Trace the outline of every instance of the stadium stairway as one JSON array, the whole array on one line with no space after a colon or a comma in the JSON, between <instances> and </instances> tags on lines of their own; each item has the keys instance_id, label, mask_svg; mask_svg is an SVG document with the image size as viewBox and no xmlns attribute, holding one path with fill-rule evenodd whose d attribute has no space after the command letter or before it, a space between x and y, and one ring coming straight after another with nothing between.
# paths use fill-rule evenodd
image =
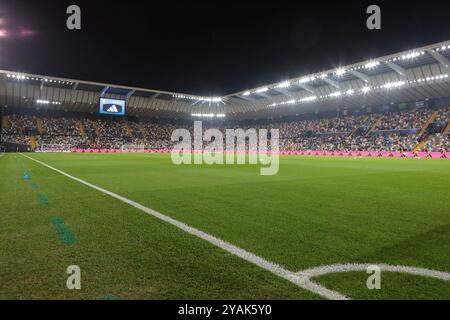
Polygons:
<instances>
[{"instance_id":1,"label":"stadium stairway","mask_svg":"<svg viewBox=\"0 0 450 320\"><path fill-rule=\"evenodd\" d=\"M431 123L435 120L438 114L438 112L436 111L434 111L426 122L422 127L419 132L419 137L423 135L426 131L426 130Z\"/></svg>"},{"instance_id":2,"label":"stadium stairway","mask_svg":"<svg viewBox=\"0 0 450 320\"><path fill-rule=\"evenodd\" d=\"M33 134L31 137L30 135L30 144L32 149L35 150L37 145L36 138Z\"/></svg>"},{"instance_id":3,"label":"stadium stairway","mask_svg":"<svg viewBox=\"0 0 450 320\"><path fill-rule=\"evenodd\" d=\"M144 127L143 127L141 123L138 123L138 128L142 135L143 139L140 140L140 142L143 146L144 144L147 149L148 147L148 143L146 139L147 139L148 134Z\"/></svg>"},{"instance_id":4,"label":"stadium stairway","mask_svg":"<svg viewBox=\"0 0 450 320\"><path fill-rule=\"evenodd\" d=\"M91 121L90 122L92 126L95 130L97 137L100 136L100 131L98 127L95 122L89 120L87 121Z\"/></svg>"},{"instance_id":5,"label":"stadium stairway","mask_svg":"<svg viewBox=\"0 0 450 320\"><path fill-rule=\"evenodd\" d=\"M133 139L133 134L131 129L129 125L125 120L124 122L124 126L127 132L127 134L128 138Z\"/></svg>"},{"instance_id":6,"label":"stadium stairway","mask_svg":"<svg viewBox=\"0 0 450 320\"><path fill-rule=\"evenodd\" d=\"M85 127L84 127L83 123L79 120L77 120L77 123L78 129L82 137L85 137L86 135Z\"/></svg>"},{"instance_id":7,"label":"stadium stairway","mask_svg":"<svg viewBox=\"0 0 450 320\"><path fill-rule=\"evenodd\" d=\"M427 144L431 137L432 136L428 136L422 141L414 148L413 152L418 152Z\"/></svg>"},{"instance_id":8,"label":"stadium stairway","mask_svg":"<svg viewBox=\"0 0 450 320\"><path fill-rule=\"evenodd\" d=\"M450 130L450 121L448 122L447 123L447 124L443 132L445 134L449 132Z\"/></svg>"},{"instance_id":9,"label":"stadium stairway","mask_svg":"<svg viewBox=\"0 0 450 320\"><path fill-rule=\"evenodd\" d=\"M377 126L381 121L383 117L383 115L381 115L374 123L364 135L364 136L368 136Z\"/></svg>"},{"instance_id":10,"label":"stadium stairway","mask_svg":"<svg viewBox=\"0 0 450 320\"><path fill-rule=\"evenodd\" d=\"M448 121L446 126L445 127L444 131L442 132L445 134L449 132L450 130L450 121ZM447 110L447 114L448 112L450 116L450 106Z\"/></svg>"},{"instance_id":11,"label":"stadium stairway","mask_svg":"<svg viewBox=\"0 0 450 320\"><path fill-rule=\"evenodd\" d=\"M44 131L44 127L43 124L42 119L38 118L36 120L36 124L38 131L40 135L43 135L45 130Z\"/></svg>"},{"instance_id":12,"label":"stadium stairway","mask_svg":"<svg viewBox=\"0 0 450 320\"><path fill-rule=\"evenodd\" d=\"M2 128L8 128L9 123L8 122L8 118L5 114L2 118Z\"/></svg>"},{"instance_id":13,"label":"stadium stairway","mask_svg":"<svg viewBox=\"0 0 450 320\"><path fill-rule=\"evenodd\" d=\"M357 128L353 129L349 135L349 137L353 137L355 133L360 127L355 127Z\"/></svg>"}]
</instances>

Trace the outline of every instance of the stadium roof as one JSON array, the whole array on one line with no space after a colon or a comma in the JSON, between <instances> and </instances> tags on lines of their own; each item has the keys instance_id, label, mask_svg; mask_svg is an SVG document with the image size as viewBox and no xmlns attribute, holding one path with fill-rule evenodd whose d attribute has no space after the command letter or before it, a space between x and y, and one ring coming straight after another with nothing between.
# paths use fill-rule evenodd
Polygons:
<instances>
[{"instance_id":1,"label":"stadium roof","mask_svg":"<svg viewBox=\"0 0 450 320\"><path fill-rule=\"evenodd\" d=\"M250 89L220 97L204 97L194 95L70 79L0 70L0 103L8 106L88 112L97 112L100 95L115 99L127 99L127 114L140 116L181 117L199 117L266 118L340 109L345 109L394 103L418 101L429 99L450 97L450 40L431 45L365 61L291 79L257 88Z\"/></svg>"}]
</instances>

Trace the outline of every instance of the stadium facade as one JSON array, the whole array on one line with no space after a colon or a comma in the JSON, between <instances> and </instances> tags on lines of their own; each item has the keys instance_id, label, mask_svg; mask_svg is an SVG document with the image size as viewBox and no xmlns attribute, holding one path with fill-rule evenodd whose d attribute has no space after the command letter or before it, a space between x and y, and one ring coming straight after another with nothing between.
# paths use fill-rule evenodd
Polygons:
<instances>
[{"instance_id":1,"label":"stadium facade","mask_svg":"<svg viewBox=\"0 0 450 320\"><path fill-rule=\"evenodd\" d=\"M62 78L0 70L1 140L9 150L38 151L115 150L172 150L171 134L177 127L192 130L193 120L206 120L206 127L224 130L226 126L245 128L275 128L280 130L281 152L341 152L373 152L387 156L416 156L447 157L450 143L450 40L435 44L324 71L219 97L209 97Z\"/></svg>"},{"instance_id":2,"label":"stadium facade","mask_svg":"<svg viewBox=\"0 0 450 320\"><path fill-rule=\"evenodd\" d=\"M255 119L297 115L306 113L367 107L417 101L442 101L437 103L450 105L448 98L450 94L450 40L439 43L361 62L292 79L219 97L205 97L188 94L130 87L119 85L78 80L2 70L0 72L0 104L3 106L75 111L80 112L97 112L100 95L107 98L127 100L127 114L135 116L179 118L200 117L221 117L241 119Z\"/></svg>"}]
</instances>

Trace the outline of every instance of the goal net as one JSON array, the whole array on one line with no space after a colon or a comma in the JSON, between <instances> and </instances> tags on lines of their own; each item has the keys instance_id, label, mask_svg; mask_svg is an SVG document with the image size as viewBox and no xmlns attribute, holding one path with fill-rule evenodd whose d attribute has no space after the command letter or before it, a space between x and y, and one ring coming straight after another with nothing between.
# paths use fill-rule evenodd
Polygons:
<instances>
[{"instance_id":1,"label":"goal net","mask_svg":"<svg viewBox=\"0 0 450 320\"><path fill-rule=\"evenodd\" d=\"M72 145L68 144L42 144L35 150L38 152L71 152L72 149L74 149Z\"/></svg>"},{"instance_id":2,"label":"goal net","mask_svg":"<svg viewBox=\"0 0 450 320\"><path fill-rule=\"evenodd\" d=\"M124 144L126 145L122 145L121 150L123 152L141 152L145 151L145 145L143 144Z\"/></svg>"}]
</instances>

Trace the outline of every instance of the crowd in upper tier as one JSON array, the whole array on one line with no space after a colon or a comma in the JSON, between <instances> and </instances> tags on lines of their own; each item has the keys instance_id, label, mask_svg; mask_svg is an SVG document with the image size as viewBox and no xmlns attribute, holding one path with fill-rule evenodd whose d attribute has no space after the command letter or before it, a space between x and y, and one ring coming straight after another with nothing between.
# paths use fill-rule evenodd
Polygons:
<instances>
[{"instance_id":1,"label":"crowd in upper tier","mask_svg":"<svg viewBox=\"0 0 450 320\"><path fill-rule=\"evenodd\" d=\"M293 151L414 151L421 140L426 141L421 146L421 150L436 151L449 150L449 137L448 132L444 132L450 119L448 109L433 110L424 108L414 110L399 112L365 114L358 116L353 115L331 118L326 118L310 120L275 122L268 124L229 124L219 126L215 123L215 128L222 130L230 128L280 129L280 150ZM169 149L175 144L171 140L172 133L175 129L184 128L193 132L193 123L181 125L157 123L150 121L134 121L86 118L35 116L13 114L8 116L7 124L2 131L3 141L24 144L30 144L35 140L35 147L39 148L43 145L59 145L67 149L84 148L109 149L119 149L126 145L143 145L149 149ZM419 134L424 125L431 122L436 124L436 132ZM208 123L203 123L203 131L211 127ZM428 121L432 115L435 110L437 114L432 121Z\"/></svg>"},{"instance_id":2,"label":"crowd in upper tier","mask_svg":"<svg viewBox=\"0 0 450 320\"><path fill-rule=\"evenodd\" d=\"M410 129L421 128L426 121L431 116L432 110L428 109L421 110L417 110L408 112L394 113L384 113L375 128L377 130L405 130Z\"/></svg>"}]
</instances>

